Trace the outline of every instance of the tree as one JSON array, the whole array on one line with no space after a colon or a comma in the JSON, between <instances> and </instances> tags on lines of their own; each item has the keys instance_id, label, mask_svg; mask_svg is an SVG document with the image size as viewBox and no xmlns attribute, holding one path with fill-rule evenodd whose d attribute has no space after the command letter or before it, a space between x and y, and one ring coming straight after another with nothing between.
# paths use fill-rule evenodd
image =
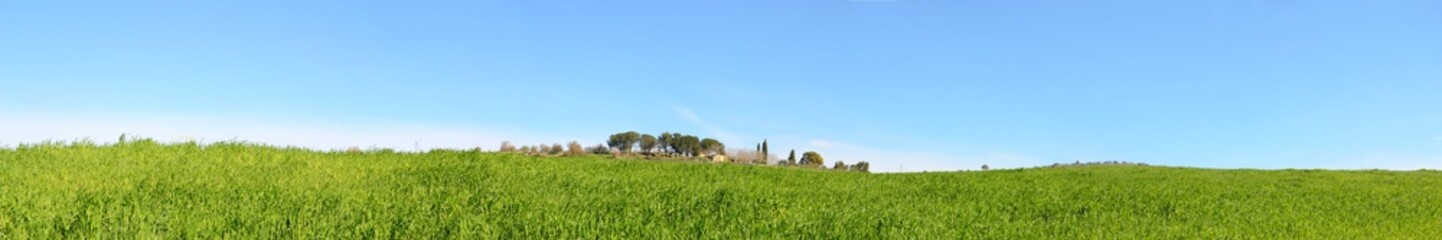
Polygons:
<instances>
[{"instance_id":1,"label":"tree","mask_svg":"<svg viewBox=\"0 0 1442 240\"><path fill-rule=\"evenodd\" d=\"M655 136L648 134L644 134L640 136L640 147L643 152L650 153L656 147L657 143L657 139Z\"/></svg>"},{"instance_id":2,"label":"tree","mask_svg":"<svg viewBox=\"0 0 1442 240\"><path fill-rule=\"evenodd\" d=\"M626 149L630 149L630 146L626 146L626 133L617 133L615 134L611 134L611 138L610 136L609 139L606 139L606 146L608 146L612 149Z\"/></svg>"},{"instance_id":3,"label":"tree","mask_svg":"<svg viewBox=\"0 0 1442 240\"><path fill-rule=\"evenodd\" d=\"M536 152L540 154L546 154L550 152L551 152L551 150L550 146L543 144L539 144L541 145L538 145Z\"/></svg>"},{"instance_id":4,"label":"tree","mask_svg":"<svg viewBox=\"0 0 1442 240\"><path fill-rule=\"evenodd\" d=\"M671 147L674 145L674 140L669 132L662 132L657 138L658 141L657 144L660 149L659 150L663 152L670 152Z\"/></svg>"},{"instance_id":5,"label":"tree","mask_svg":"<svg viewBox=\"0 0 1442 240\"><path fill-rule=\"evenodd\" d=\"M756 156L756 161L762 161L762 159L764 155L761 151L761 144L759 143L756 144L755 152L754 152Z\"/></svg>"},{"instance_id":6,"label":"tree","mask_svg":"<svg viewBox=\"0 0 1442 240\"><path fill-rule=\"evenodd\" d=\"M684 156L689 148L686 141L686 138L682 135L678 133L672 133L671 141L671 145L667 147L669 147L674 154Z\"/></svg>"},{"instance_id":7,"label":"tree","mask_svg":"<svg viewBox=\"0 0 1442 240\"><path fill-rule=\"evenodd\" d=\"M631 148L639 143L641 139L641 135L637 132L633 131L629 131L624 133L623 134L623 139L625 142L625 147L620 149L625 152L630 152Z\"/></svg>"},{"instance_id":8,"label":"tree","mask_svg":"<svg viewBox=\"0 0 1442 240\"><path fill-rule=\"evenodd\" d=\"M689 156L697 156L703 149L699 138L695 136L691 135L684 135L679 138L680 145L678 144L681 151L682 155Z\"/></svg>"},{"instance_id":9,"label":"tree","mask_svg":"<svg viewBox=\"0 0 1442 240\"><path fill-rule=\"evenodd\" d=\"M785 163L785 165L790 166L795 166L797 163L796 158L795 151L796 150L792 149L789 154L787 159Z\"/></svg>"},{"instance_id":10,"label":"tree","mask_svg":"<svg viewBox=\"0 0 1442 240\"><path fill-rule=\"evenodd\" d=\"M848 169L848 165L847 165L842 161L836 161L832 168L834 170L843 171L847 171Z\"/></svg>"},{"instance_id":11,"label":"tree","mask_svg":"<svg viewBox=\"0 0 1442 240\"><path fill-rule=\"evenodd\" d=\"M768 143L766 139L763 139L763 143L761 143L760 150L759 150L762 156L762 161L764 162L770 160L766 158L770 157L769 156L769 148Z\"/></svg>"},{"instance_id":12,"label":"tree","mask_svg":"<svg viewBox=\"0 0 1442 240\"><path fill-rule=\"evenodd\" d=\"M700 144L704 152L712 154L725 155L725 148L724 144L715 139L709 138L705 138L700 141Z\"/></svg>"},{"instance_id":13,"label":"tree","mask_svg":"<svg viewBox=\"0 0 1442 240\"><path fill-rule=\"evenodd\" d=\"M640 142L641 135L634 131L628 131L628 132L613 134L608 139L607 144L610 148L619 150L623 152L630 152L632 148Z\"/></svg>"},{"instance_id":14,"label":"tree","mask_svg":"<svg viewBox=\"0 0 1442 240\"><path fill-rule=\"evenodd\" d=\"M754 164L766 164L765 155L761 150L761 144L759 143L756 145L756 149L754 153L755 157L753 161Z\"/></svg>"},{"instance_id":15,"label":"tree","mask_svg":"<svg viewBox=\"0 0 1442 240\"><path fill-rule=\"evenodd\" d=\"M685 150L687 149L685 145L686 145L684 135L680 133L671 133L671 145L669 145L673 153L678 154L684 154Z\"/></svg>"},{"instance_id":16,"label":"tree","mask_svg":"<svg viewBox=\"0 0 1442 240\"><path fill-rule=\"evenodd\" d=\"M809 151L804 153L801 159L801 165L815 168L819 168L824 166L824 158L818 153L814 151Z\"/></svg>"}]
</instances>

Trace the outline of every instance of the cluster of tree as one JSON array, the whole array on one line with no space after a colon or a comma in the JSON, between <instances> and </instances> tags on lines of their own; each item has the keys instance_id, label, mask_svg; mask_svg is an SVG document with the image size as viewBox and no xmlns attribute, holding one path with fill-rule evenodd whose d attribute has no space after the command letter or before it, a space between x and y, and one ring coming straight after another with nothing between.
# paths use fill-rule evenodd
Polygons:
<instances>
[{"instance_id":1,"label":"cluster of tree","mask_svg":"<svg viewBox=\"0 0 1442 240\"><path fill-rule=\"evenodd\" d=\"M725 145L716 139L699 137L680 133L664 132L658 135L643 134L633 131L611 134L604 143L589 147L585 147L573 141L564 148L559 144L516 147L508 141L502 143L500 152L518 152L533 155L559 155L608 154L618 157L628 154L639 153L650 156L673 157L694 157L709 156L714 161L763 165L771 164L771 159L777 159L774 165L801 167L819 169L827 169L824 157L816 151L805 151L798 160L795 149L791 150L786 159L781 160L769 153L769 142L765 140L757 145L755 151L736 149L728 152ZM862 161L851 165L838 161L828 169L844 171L869 172L869 163Z\"/></svg>"},{"instance_id":2,"label":"cluster of tree","mask_svg":"<svg viewBox=\"0 0 1442 240\"><path fill-rule=\"evenodd\" d=\"M503 141L499 149L500 152L513 152L531 155L552 155L559 156L563 155L572 156L584 154L585 152L583 148L578 142L572 141L563 147L561 144L557 143L551 145L541 144L533 146L524 146L518 147L508 141Z\"/></svg>"},{"instance_id":3,"label":"cluster of tree","mask_svg":"<svg viewBox=\"0 0 1442 240\"><path fill-rule=\"evenodd\" d=\"M785 166L791 166L820 169L825 169L825 158L818 153L814 151L805 152L799 160L796 157L795 150L791 150L785 161L778 162L778 165ZM831 168L832 170L866 172L869 172L869 163L864 161L857 162L856 164L848 165L841 161L837 161Z\"/></svg>"},{"instance_id":4,"label":"cluster of tree","mask_svg":"<svg viewBox=\"0 0 1442 240\"><path fill-rule=\"evenodd\" d=\"M835 170L844 171L865 172L869 172L869 163L864 161L857 162L856 164L848 165L843 162L839 161L835 163L832 169Z\"/></svg>"},{"instance_id":5,"label":"cluster of tree","mask_svg":"<svg viewBox=\"0 0 1442 240\"><path fill-rule=\"evenodd\" d=\"M622 153L634 153L633 148L639 149L639 153L650 154L664 154L689 157L711 155L725 155L725 145L719 141L711 138L700 138L696 136L677 133L664 132L657 136L642 134L634 131L612 134L606 142L606 146Z\"/></svg>"},{"instance_id":6,"label":"cluster of tree","mask_svg":"<svg viewBox=\"0 0 1442 240\"><path fill-rule=\"evenodd\" d=\"M763 138L763 142L757 145L756 150L759 154L760 158L758 161L764 164L769 161L770 156L769 151L769 145L768 140L764 139Z\"/></svg>"},{"instance_id":7,"label":"cluster of tree","mask_svg":"<svg viewBox=\"0 0 1442 240\"><path fill-rule=\"evenodd\" d=\"M732 163L745 163L759 165L766 165L770 163L766 159L778 159L773 155L764 155L760 152L746 149L732 149L728 151L726 155Z\"/></svg>"},{"instance_id":8,"label":"cluster of tree","mask_svg":"<svg viewBox=\"0 0 1442 240\"><path fill-rule=\"evenodd\" d=\"M819 153L812 151L805 152L799 161L796 157L796 152L793 148L788 155L785 161L778 162L778 165L787 166L792 166L814 168L824 168L824 158Z\"/></svg>"}]
</instances>

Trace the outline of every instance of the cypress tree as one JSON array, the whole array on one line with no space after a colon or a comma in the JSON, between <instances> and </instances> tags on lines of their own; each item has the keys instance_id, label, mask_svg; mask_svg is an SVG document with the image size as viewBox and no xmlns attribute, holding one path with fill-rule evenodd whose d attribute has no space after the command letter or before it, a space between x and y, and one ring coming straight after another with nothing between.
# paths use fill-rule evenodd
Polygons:
<instances>
[{"instance_id":1,"label":"cypress tree","mask_svg":"<svg viewBox=\"0 0 1442 240\"><path fill-rule=\"evenodd\" d=\"M769 149L768 143L766 139L763 139L763 143L761 143L759 152L760 151L761 152L763 161L767 161L769 156Z\"/></svg>"},{"instance_id":2,"label":"cypress tree","mask_svg":"<svg viewBox=\"0 0 1442 240\"><path fill-rule=\"evenodd\" d=\"M787 159L787 165L792 165L792 166L796 165L795 151L794 150L791 150Z\"/></svg>"}]
</instances>

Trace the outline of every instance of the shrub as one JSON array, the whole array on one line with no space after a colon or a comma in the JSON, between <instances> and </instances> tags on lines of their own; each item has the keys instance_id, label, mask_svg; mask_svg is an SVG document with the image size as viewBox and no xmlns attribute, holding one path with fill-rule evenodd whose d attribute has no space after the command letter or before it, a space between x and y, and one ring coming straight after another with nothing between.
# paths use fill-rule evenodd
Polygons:
<instances>
[{"instance_id":1,"label":"shrub","mask_svg":"<svg viewBox=\"0 0 1442 240\"><path fill-rule=\"evenodd\" d=\"M599 144L597 145L592 147L588 149L591 153L596 154L607 154L610 152L608 148L604 145Z\"/></svg>"},{"instance_id":2,"label":"shrub","mask_svg":"<svg viewBox=\"0 0 1442 240\"><path fill-rule=\"evenodd\" d=\"M851 171L864 172L868 172L869 174L869 163L864 161L861 161L851 166L850 169Z\"/></svg>"},{"instance_id":3,"label":"shrub","mask_svg":"<svg viewBox=\"0 0 1442 240\"><path fill-rule=\"evenodd\" d=\"M564 153L564 149L561 144L557 143L554 143L550 148L550 149L549 153L553 155L560 155Z\"/></svg>"},{"instance_id":4,"label":"shrub","mask_svg":"<svg viewBox=\"0 0 1442 240\"><path fill-rule=\"evenodd\" d=\"M500 152L515 152L516 150L516 146L514 145L509 141L503 141L499 149Z\"/></svg>"},{"instance_id":5,"label":"shrub","mask_svg":"<svg viewBox=\"0 0 1442 240\"><path fill-rule=\"evenodd\" d=\"M582 145L575 141L571 141L573 142L568 143L567 148L568 154L571 155L576 156L584 154L585 152Z\"/></svg>"},{"instance_id":6,"label":"shrub","mask_svg":"<svg viewBox=\"0 0 1442 240\"><path fill-rule=\"evenodd\" d=\"M728 156L730 161L736 163L759 164L765 164L761 154L756 151L741 149L733 149L724 155Z\"/></svg>"},{"instance_id":7,"label":"shrub","mask_svg":"<svg viewBox=\"0 0 1442 240\"><path fill-rule=\"evenodd\" d=\"M837 161L832 168L832 169L842 171L846 171L848 170L848 166L842 161Z\"/></svg>"}]
</instances>

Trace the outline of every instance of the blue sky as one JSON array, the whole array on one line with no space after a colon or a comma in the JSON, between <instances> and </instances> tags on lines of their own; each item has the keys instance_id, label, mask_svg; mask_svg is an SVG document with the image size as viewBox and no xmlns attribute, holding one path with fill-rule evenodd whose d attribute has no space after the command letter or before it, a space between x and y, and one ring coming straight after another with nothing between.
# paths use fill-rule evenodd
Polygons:
<instances>
[{"instance_id":1,"label":"blue sky","mask_svg":"<svg viewBox=\"0 0 1442 240\"><path fill-rule=\"evenodd\" d=\"M1438 1L635 1L0 1L0 146L51 139L111 139L123 132L163 139L239 139L322 148L369 146L405 148L496 146L503 139L527 144L578 141L593 144L618 131L677 131L721 139L733 147L749 148L766 138L776 150L820 151L829 160L870 161L878 171L976 169L981 163L1011 168L1060 162L1113 160L1218 168L1442 168L1442 15Z\"/></svg>"}]
</instances>

